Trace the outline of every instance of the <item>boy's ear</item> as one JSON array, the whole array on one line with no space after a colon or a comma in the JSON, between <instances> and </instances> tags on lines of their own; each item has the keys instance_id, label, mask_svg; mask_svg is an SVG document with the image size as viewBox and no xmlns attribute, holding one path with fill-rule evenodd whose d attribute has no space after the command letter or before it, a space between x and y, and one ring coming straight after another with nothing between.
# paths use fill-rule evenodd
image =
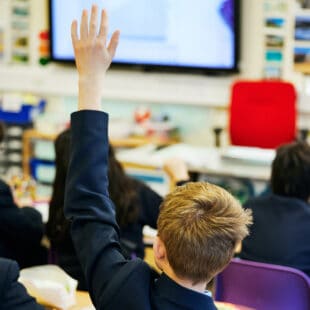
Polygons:
<instances>
[{"instance_id":1,"label":"boy's ear","mask_svg":"<svg viewBox=\"0 0 310 310\"><path fill-rule=\"evenodd\" d=\"M157 260L160 260L166 257L166 250L164 244L161 239L157 236L156 236L153 244L153 248L155 257Z\"/></svg>"}]
</instances>

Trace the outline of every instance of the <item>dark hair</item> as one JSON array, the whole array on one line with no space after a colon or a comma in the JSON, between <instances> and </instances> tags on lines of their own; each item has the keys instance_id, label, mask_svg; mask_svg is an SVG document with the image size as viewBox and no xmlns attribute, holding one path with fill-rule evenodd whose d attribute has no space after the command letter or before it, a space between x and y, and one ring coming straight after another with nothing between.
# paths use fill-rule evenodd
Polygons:
<instances>
[{"instance_id":1,"label":"dark hair","mask_svg":"<svg viewBox=\"0 0 310 310\"><path fill-rule=\"evenodd\" d=\"M53 187L52 197L51 197L49 213L49 219L47 225L47 235L54 244L60 244L69 233L70 223L65 219L63 211L64 204L65 182L69 163L71 139L71 130L67 129L58 136L55 141L55 158L56 172ZM111 199L114 203L116 208L116 218L119 225L122 228L136 221L138 216L139 210L138 190L137 189L138 183L126 175L124 169L115 157L113 148L110 144L109 149L109 168L108 172L109 182L109 192Z\"/></svg>"},{"instance_id":2,"label":"dark hair","mask_svg":"<svg viewBox=\"0 0 310 310\"><path fill-rule=\"evenodd\" d=\"M109 194L116 207L116 218L117 222L121 228L126 227L127 225L135 222L138 216L138 202L139 204L138 196L138 192L137 187L139 186L138 182L127 176L123 168L116 158L113 147L109 144L109 168L108 172L109 184Z\"/></svg>"},{"instance_id":3,"label":"dark hair","mask_svg":"<svg viewBox=\"0 0 310 310\"><path fill-rule=\"evenodd\" d=\"M55 149L55 167L56 171L54 180L53 185L53 189L50 203L49 212L49 218L46 227L46 231L47 235L53 244L57 245L62 243L62 242L66 236L70 235L70 222L65 219L64 212L64 202L65 186L67 171L69 163L71 133L69 129L59 134L55 141L54 145Z\"/></svg>"},{"instance_id":4,"label":"dark hair","mask_svg":"<svg viewBox=\"0 0 310 310\"><path fill-rule=\"evenodd\" d=\"M273 192L278 195L298 198L307 201L310 197L310 146L305 142L295 142L281 146L277 149L276 156L272 164L271 185Z\"/></svg>"}]
</instances>

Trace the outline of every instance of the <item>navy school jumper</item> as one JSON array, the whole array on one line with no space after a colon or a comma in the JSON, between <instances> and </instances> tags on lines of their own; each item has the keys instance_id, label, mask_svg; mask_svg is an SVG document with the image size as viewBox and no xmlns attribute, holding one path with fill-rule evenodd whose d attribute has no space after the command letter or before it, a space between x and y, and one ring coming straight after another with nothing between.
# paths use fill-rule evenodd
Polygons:
<instances>
[{"instance_id":1,"label":"navy school jumper","mask_svg":"<svg viewBox=\"0 0 310 310\"><path fill-rule=\"evenodd\" d=\"M26 290L23 285L17 282L19 275L19 269L17 263L11 260L0 258L0 310L44 310L44 308L36 303L34 299L27 294Z\"/></svg>"},{"instance_id":2,"label":"navy school jumper","mask_svg":"<svg viewBox=\"0 0 310 310\"><path fill-rule=\"evenodd\" d=\"M119 229L115 220L115 213L113 204L109 198L107 173L108 165L108 116L105 112L91 111L74 112L71 117L72 131L72 138L71 157L67 179L65 206L65 215L72 220L72 236L82 267L84 271L93 303L98 310L129 310L168 309L173 310L178 309L215 310L216 308L211 297L185 288L177 284L164 274L160 275L151 269L146 263L139 259L128 261L121 255L119 241Z\"/></svg>"}]
</instances>

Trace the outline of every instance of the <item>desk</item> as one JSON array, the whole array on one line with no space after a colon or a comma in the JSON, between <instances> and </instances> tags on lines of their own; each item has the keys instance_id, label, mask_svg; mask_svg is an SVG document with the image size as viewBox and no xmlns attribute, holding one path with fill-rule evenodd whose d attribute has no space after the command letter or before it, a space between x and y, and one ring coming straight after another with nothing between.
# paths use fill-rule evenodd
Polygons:
<instances>
[{"instance_id":1,"label":"desk","mask_svg":"<svg viewBox=\"0 0 310 310\"><path fill-rule=\"evenodd\" d=\"M118 160L125 165L133 165L138 168L144 168L151 167L160 169L167 158L178 157L182 159L187 163L188 167L191 172L205 173L211 175L222 176L226 176L249 179L256 181L267 181L270 177L271 163L262 164L258 164L254 162L229 159L223 159L222 156L223 149L211 147L205 147L193 146L185 144L176 144L156 151L156 147L149 145L134 149L121 151L116 154Z\"/></svg>"},{"instance_id":2,"label":"desk","mask_svg":"<svg viewBox=\"0 0 310 310\"><path fill-rule=\"evenodd\" d=\"M76 294L76 305L73 306L68 309L69 310L95 310L94 306L93 306L88 292L77 291ZM45 306L46 310L59 310L56 308L50 307L46 307Z\"/></svg>"},{"instance_id":3,"label":"desk","mask_svg":"<svg viewBox=\"0 0 310 310\"><path fill-rule=\"evenodd\" d=\"M76 305L70 308L70 310L79 310L84 308L85 310L95 309L91 301L89 294L86 292L84 292L78 291L76 297L77 301Z\"/></svg>"},{"instance_id":4,"label":"desk","mask_svg":"<svg viewBox=\"0 0 310 310\"><path fill-rule=\"evenodd\" d=\"M68 310L90 310L95 309L87 292L84 292L78 291L76 296L77 300L77 301L76 305L69 308ZM219 302L215 302L216 305L219 310L254 310L247 307L236 305L235 305L228 303ZM58 309L47 307L46 306L46 310L56 310Z\"/></svg>"}]
</instances>

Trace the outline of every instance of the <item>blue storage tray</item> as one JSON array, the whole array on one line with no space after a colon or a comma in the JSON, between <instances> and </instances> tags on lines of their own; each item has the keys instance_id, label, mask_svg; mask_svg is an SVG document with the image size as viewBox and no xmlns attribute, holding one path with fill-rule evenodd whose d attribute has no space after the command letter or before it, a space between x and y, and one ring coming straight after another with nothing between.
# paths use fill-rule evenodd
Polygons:
<instances>
[{"instance_id":1,"label":"blue storage tray","mask_svg":"<svg viewBox=\"0 0 310 310\"><path fill-rule=\"evenodd\" d=\"M41 101L37 105L23 104L21 110L17 112L15 112L3 111L1 107L0 108L0 120L10 124L28 124L32 122L36 115L41 114L44 110L46 104L46 100L39 100Z\"/></svg>"}]
</instances>

